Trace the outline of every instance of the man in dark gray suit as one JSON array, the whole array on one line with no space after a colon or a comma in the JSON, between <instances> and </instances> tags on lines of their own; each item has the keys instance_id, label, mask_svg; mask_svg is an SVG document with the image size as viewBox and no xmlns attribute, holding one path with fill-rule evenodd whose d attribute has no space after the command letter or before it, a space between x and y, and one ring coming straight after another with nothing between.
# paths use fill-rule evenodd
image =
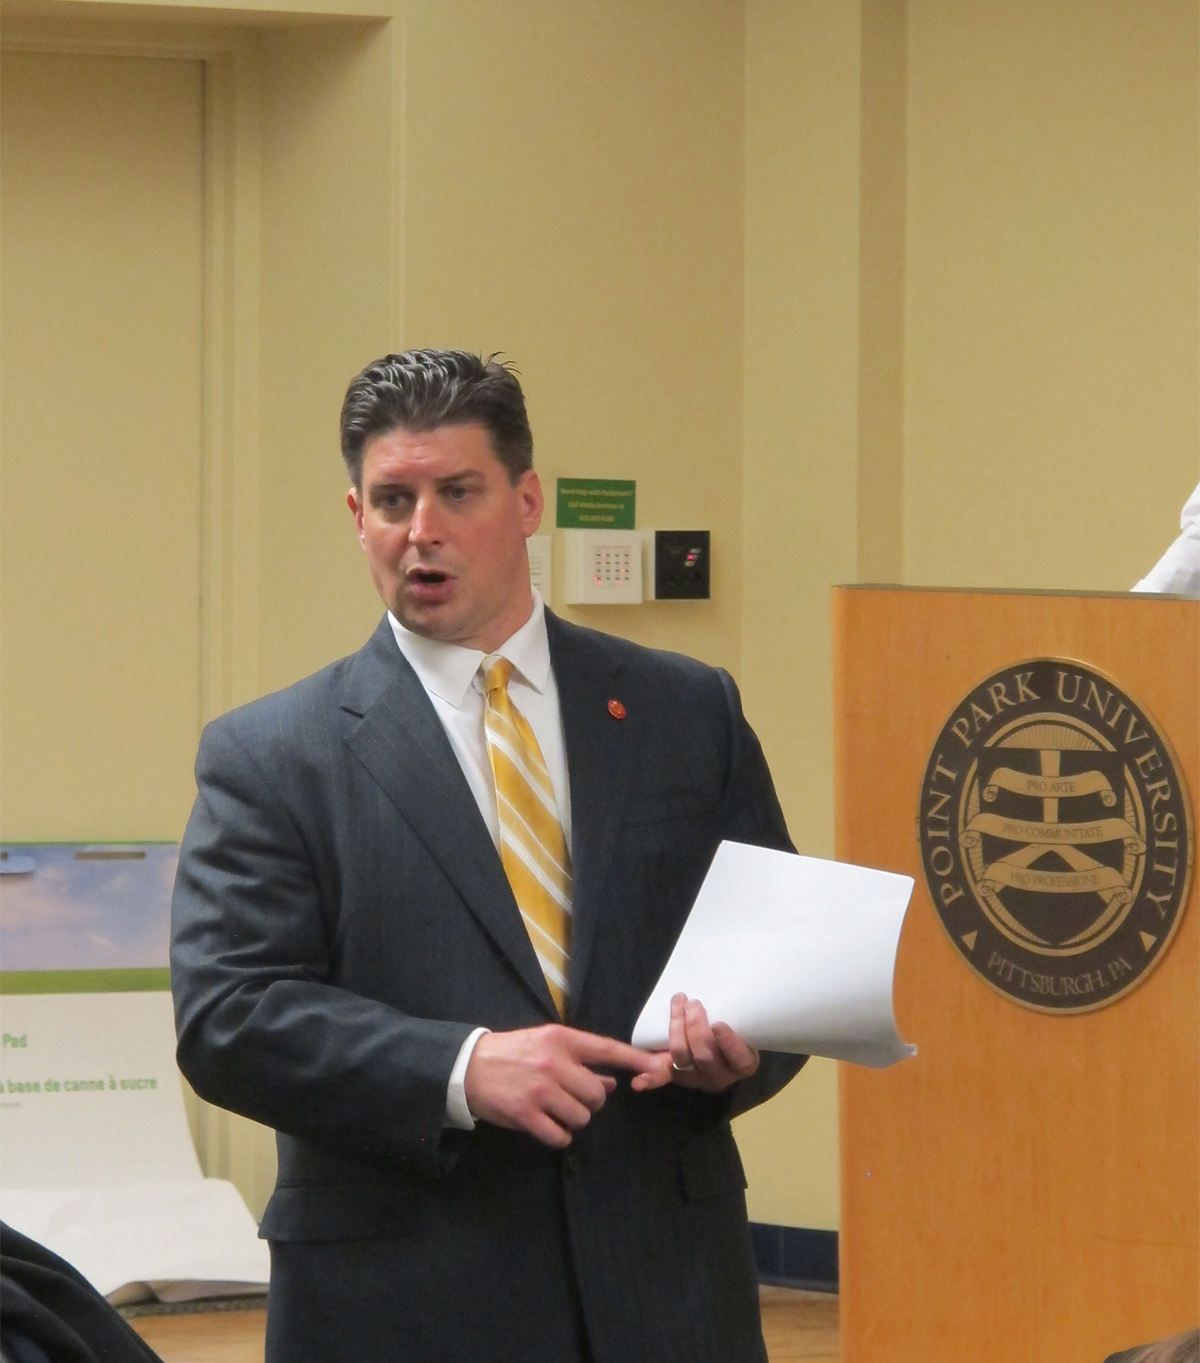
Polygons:
<instances>
[{"instance_id":1,"label":"man in dark gray suit","mask_svg":"<svg viewBox=\"0 0 1200 1363\"><path fill-rule=\"evenodd\" d=\"M347 500L387 615L361 652L207 726L197 760L198 798L183 842L173 908L172 972L182 1069L201 1096L277 1129L280 1175L261 1227L272 1248L269 1360L499 1360L503 1363L760 1363L764 1358L741 1167L728 1119L782 1088L800 1062L758 1053L691 999L673 1000L669 1051L654 1055L628 1045L633 1025L672 948L720 839L791 847L764 760L727 673L560 622L530 589L525 539L537 529L543 507L521 387L505 367L461 352L412 351L378 360L352 382L342 412L342 449L353 484Z\"/></svg>"}]
</instances>

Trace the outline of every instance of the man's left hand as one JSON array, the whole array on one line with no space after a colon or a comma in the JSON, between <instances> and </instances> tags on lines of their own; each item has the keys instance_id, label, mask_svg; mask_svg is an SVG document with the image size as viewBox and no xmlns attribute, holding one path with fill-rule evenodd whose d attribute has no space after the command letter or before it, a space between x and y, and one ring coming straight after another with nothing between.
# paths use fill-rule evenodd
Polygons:
<instances>
[{"instance_id":1,"label":"man's left hand","mask_svg":"<svg viewBox=\"0 0 1200 1363\"><path fill-rule=\"evenodd\" d=\"M668 1083L712 1093L718 1093L755 1073L759 1064L759 1052L723 1022L710 1024L703 1004L682 994L672 997L668 1051L655 1053L656 1067L636 1074L630 1084L635 1091L645 1091L661 1087Z\"/></svg>"}]
</instances>

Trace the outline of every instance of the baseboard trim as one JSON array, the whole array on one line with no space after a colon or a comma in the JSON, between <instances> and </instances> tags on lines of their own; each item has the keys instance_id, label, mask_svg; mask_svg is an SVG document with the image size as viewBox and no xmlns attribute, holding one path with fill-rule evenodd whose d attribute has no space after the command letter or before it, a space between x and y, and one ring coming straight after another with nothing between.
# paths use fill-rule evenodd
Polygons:
<instances>
[{"instance_id":1,"label":"baseboard trim","mask_svg":"<svg viewBox=\"0 0 1200 1363\"><path fill-rule=\"evenodd\" d=\"M752 1222L750 1226L759 1282L765 1284L833 1293L838 1292L838 1232Z\"/></svg>"}]
</instances>

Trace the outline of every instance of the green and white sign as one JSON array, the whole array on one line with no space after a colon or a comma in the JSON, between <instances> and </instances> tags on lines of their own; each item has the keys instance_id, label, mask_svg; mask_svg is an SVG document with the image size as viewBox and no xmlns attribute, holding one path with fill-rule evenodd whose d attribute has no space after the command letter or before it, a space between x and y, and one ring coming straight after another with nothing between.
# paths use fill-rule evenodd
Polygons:
<instances>
[{"instance_id":1,"label":"green and white sign","mask_svg":"<svg viewBox=\"0 0 1200 1363\"><path fill-rule=\"evenodd\" d=\"M556 526L561 529L634 529L636 512L636 480L586 479L559 478L557 482L557 503Z\"/></svg>"}]
</instances>

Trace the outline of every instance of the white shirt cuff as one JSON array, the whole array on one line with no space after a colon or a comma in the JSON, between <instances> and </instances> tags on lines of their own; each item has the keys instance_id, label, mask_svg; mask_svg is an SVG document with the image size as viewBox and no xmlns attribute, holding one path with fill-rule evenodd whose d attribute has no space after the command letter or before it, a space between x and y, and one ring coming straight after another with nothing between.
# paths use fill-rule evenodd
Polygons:
<instances>
[{"instance_id":1,"label":"white shirt cuff","mask_svg":"<svg viewBox=\"0 0 1200 1363\"><path fill-rule=\"evenodd\" d=\"M452 1069L447 1088L445 1126L463 1130L474 1130L475 1121L467 1102L465 1091L465 1081L468 1065L478 1040L491 1029L479 1026L464 1041Z\"/></svg>"}]
</instances>

